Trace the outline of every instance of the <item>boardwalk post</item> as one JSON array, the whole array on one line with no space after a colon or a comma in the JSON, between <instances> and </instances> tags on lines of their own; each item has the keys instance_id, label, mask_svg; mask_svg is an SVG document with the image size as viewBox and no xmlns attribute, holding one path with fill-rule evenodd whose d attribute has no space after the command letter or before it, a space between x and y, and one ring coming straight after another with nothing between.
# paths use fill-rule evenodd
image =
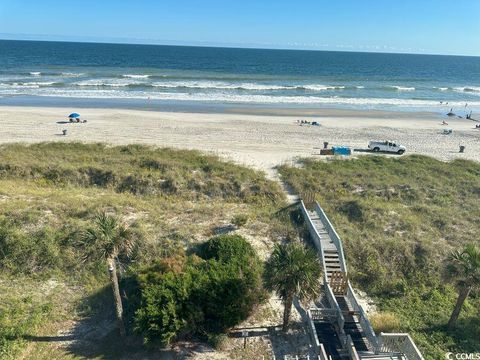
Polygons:
<instances>
[{"instance_id":1,"label":"boardwalk post","mask_svg":"<svg viewBox=\"0 0 480 360\"><path fill-rule=\"evenodd\" d=\"M244 349L246 348L248 333L248 331L244 330L242 331L242 335L244 339Z\"/></svg>"}]
</instances>

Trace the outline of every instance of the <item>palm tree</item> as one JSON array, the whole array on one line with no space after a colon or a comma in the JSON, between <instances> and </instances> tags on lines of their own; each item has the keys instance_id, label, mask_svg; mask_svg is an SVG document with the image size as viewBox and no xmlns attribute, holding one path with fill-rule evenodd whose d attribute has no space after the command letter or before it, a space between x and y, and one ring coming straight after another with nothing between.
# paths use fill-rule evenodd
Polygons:
<instances>
[{"instance_id":1,"label":"palm tree","mask_svg":"<svg viewBox=\"0 0 480 360\"><path fill-rule=\"evenodd\" d=\"M321 268L315 252L306 248L298 243L291 243L283 245L276 245L271 256L266 264L265 271L265 286L268 291L276 291L282 300L284 305L283 324L283 330L286 331L288 327L292 305L295 296L302 301L306 301L313 298L318 294L320 289L319 280L321 273Z\"/></svg>"},{"instance_id":2,"label":"palm tree","mask_svg":"<svg viewBox=\"0 0 480 360\"><path fill-rule=\"evenodd\" d=\"M449 275L456 279L456 283L459 293L456 303L449 320L448 325L450 328L454 327L462 308L464 302L473 288L480 285L480 249L478 248L473 243L465 246L465 248L461 251L454 251L450 256L450 263L448 267Z\"/></svg>"},{"instance_id":3,"label":"palm tree","mask_svg":"<svg viewBox=\"0 0 480 360\"><path fill-rule=\"evenodd\" d=\"M130 256L134 248L135 241L131 233L126 225L120 222L118 218L104 212L97 215L95 220L94 227L87 229L84 234L83 238L84 244L89 250L89 254L95 257L99 257L107 262L110 280L113 294L117 321L120 333L122 337L126 336L125 326L123 320L123 308L119 288L116 265L119 255L123 255Z\"/></svg>"}]
</instances>

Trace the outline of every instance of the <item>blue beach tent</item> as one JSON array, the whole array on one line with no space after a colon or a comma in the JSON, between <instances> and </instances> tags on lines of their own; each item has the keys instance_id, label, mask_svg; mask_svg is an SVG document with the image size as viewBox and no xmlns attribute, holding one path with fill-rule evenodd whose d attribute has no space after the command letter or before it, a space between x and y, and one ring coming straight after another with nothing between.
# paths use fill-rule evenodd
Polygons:
<instances>
[{"instance_id":1,"label":"blue beach tent","mask_svg":"<svg viewBox=\"0 0 480 360\"><path fill-rule=\"evenodd\" d=\"M73 113L71 114L67 117L71 118L75 118L74 119L80 118L80 114L76 113Z\"/></svg>"}]
</instances>

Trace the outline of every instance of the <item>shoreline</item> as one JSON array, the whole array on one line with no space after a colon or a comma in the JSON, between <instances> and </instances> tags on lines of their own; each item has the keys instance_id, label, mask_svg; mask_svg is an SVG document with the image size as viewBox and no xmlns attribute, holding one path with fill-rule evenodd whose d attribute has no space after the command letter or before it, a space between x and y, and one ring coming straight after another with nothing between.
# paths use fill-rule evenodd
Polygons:
<instances>
[{"instance_id":1,"label":"shoreline","mask_svg":"<svg viewBox=\"0 0 480 360\"><path fill-rule=\"evenodd\" d=\"M118 109L165 112L226 114L246 114L280 116L321 116L326 113L329 115L333 113L336 116L362 116L369 117L373 114L389 117L393 114L397 117L403 116L409 117L413 114L419 114L423 116L444 116L450 108L447 104L444 108L433 110L417 109L409 107L390 107L386 109L363 108L345 105L330 106L326 104L316 105L286 103L274 104L205 102L187 101L161 100L135 99L121 99L83 98L31 96L0 96L0 107L20 107L59 108L92 109L100 109L113 108ZM465 115L464 109L456 108L461 116Z\"/></svg>"},{"instance_id":2,"label":"shoreline","mask_svg":"<svg viewBox=\"0 0 480 360\"><path fill-rule=\"evenodd\" d=\"M32 143L53 141L72 142L102 142L114 145L139 144L186 149L193 149L220 156L226 159L264 171L271 177L275 176L275 167L281 164L291 162L297 158L314 156L320 158L316 155L325 140L332 145L343 145L365 150L368 140L394 140L407 147L407 154L423 154L445 161L459 158L480 161L480 130L475 129L475 121L451 118L430 113L407 113L326 109L316 116L294 115L295 111L291 110L272 115L257 112L257 109L251 109L249 114L234 112L238 109L232 109L230 113L168 112L123 109L85 108L77 110L88 123L82 124L69 124L66 116L70 113L63 107L54 107L0 106L0 143ZM319 122L320 126L300 126L296 122L300 117ZM441 134L444 128L452 129L453 133L449 135ZM466 146L465 153L459 153L459 145ZM67 136L62 136L62 129L67 129ZM449 122L448 126L441 125L442 120Z\"/></svg>"}]
</instances>

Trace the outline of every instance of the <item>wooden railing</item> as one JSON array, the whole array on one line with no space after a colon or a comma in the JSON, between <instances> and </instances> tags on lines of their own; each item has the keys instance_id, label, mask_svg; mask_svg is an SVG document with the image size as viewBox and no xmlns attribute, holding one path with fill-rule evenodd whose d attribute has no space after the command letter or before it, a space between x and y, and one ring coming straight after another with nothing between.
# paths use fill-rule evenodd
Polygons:
<instances>
[{"instance_id":1,"label":"wooden railing","mask_svg":"<svg viewBox=\"0 0 480 360\"><path fill-rule=\"evenodd\" d=\"M409 360L423 360L423 357L411 338L408 334L386 334L376 335L363 309L360 305L349 281L348 283L347 297L351 304L354 311L358 313L362 330L376 354L398 356L402 356ZM339 339L343 349L349 350L349 354L352 359L358 359L358 355L352 341L350 336L346 336L344 329L344 317L327 279L324 255L321 243L321 238L311 219L303 201L301 201L301 208L309 230L312 240L320 255L324 272L324 283L326 296L331 308L327 309L310 309L309 316L312 321L313 331L316 333L313 321L317 321L334 318L338 332ZM347 272L342 242L323 210L316 202L314 208L330 238L336 247L339 255L340 265L342 271ZM318 358L323 360L321 353Z\"/></svg>"},{"instance_id":2,"label":"wooden railing","mask_svg":"<svg viewBox=\"0 0 480 360\"><path fill-rule=\"evenodd\" d=\"M326 269L323 249L322 249L320 236L317 231L309 215L305 205L303 201L301 201L301 209L308 228L311 236L311 238L320 255L321 260L324 273L326 273Z\"/></svg>"},{"instance_id":3,"label":"wooden railing","mask_svg":"<svg viewBox=\"0 0 480 360\"><path fill-rule=\"evenodd\" d=\"M350 335L347 335L347 342L346 346L349 356L351 360L360 360L360 358L357 352L354 344L352 339Z\"/></svg>"},{"instance_id":4,"label":"wooden railing","mask_svg":"<svg viewBox=\"0 0 480 360\"><path fill-rule=\"evenodd\" d=\"M320 342L320 347L318 357L319 360L330 360L330 359L327 355L323 344L321 343Z\"/></svg>"},{"instance_id":5,"label":"wooden railing","mask_svg":"<svg viewBox=\"0 0 480 360\"><path fill-rule=\"evenodd\" d=\"M402 354L409 360L424 360L424 359L418 348L416 346L409 334L405 333L381 333L378 339L377 353L395 353Z\"/></svg>"},{"instance_id":6,"label":"wooden railing","mask_svg":"<svg viewBox=\"0 0 480 360\"><path fill-rule=\"evenodd\" d=\"M340 307L336 299L330 286L327 281L326 276L324 273L324 280L325 292L329 303L337 313L337 323L340 331L344 334L344 325L345 321Z\"/></svg>"},{"instance_id":7,"label":"wooden railing","mask_svg":"<svg viewBox=\"0 0 480 360\"><path fill-rule=\"evenodd\" d=\"M315 352L317 355L319 360L329 360L328 356L327 355L323 344L319 342L318 335L317 335L315 327L314 322L316 315L319 316L318 315L317 311L332 310L330 309L311 309L307 311L308 321L309 332L311 337L312 342L314 345Z\"/></svg>"},{"instance_id":8,"label":"wooden railing","mask_svg":"<svg viewBox=\"0 0 480 360\"><path fill-rule=\"evenodd\" d=\"M308 310L307 313L308 321L308 325L310 336L316 352L318 355L319 351L320 345L314 323L314 317L312 314L311 310Z\"/></svg>"},{"instance_id":9,"label":"wooden railing","mask_svg":"<svg viewBox=\"0 0 480 360\"><path fill-rule=\"evenodd\" d=\"M337 317L337 310L329 308L310 308L309 310L312 320L318 322L330 322Z\"/></svg>"},{"instance_id":10,"label":"wooden railing","mask_svg":"<svg viewBox=\"0 0 480 360\"><path fill-rule=\"evenodd\" d=\"M335 245L339 254L340 264L342 272L347 272L347 270L345 258L341 239L340 238L333 227L328 218L321 207L320 207L318 203L315 203L315 209L325 227L325 229L328 233L328 234Z\"/></svg>"},{"instance_id":11,"label":"wooden railing","mask_svg":"<svg viewBox=\"0 0 480 360\"><path fill-rule=\"evenodd\" d=\"M352 306L354 311L358 312L360 321L360 325L366 338L367 338L369 342L374 349L378 347L378 340L376 335L363 309L360 305L352 288L350 282L348 283L347 298L350 302Z\"/></svg>"}]
</instances>

